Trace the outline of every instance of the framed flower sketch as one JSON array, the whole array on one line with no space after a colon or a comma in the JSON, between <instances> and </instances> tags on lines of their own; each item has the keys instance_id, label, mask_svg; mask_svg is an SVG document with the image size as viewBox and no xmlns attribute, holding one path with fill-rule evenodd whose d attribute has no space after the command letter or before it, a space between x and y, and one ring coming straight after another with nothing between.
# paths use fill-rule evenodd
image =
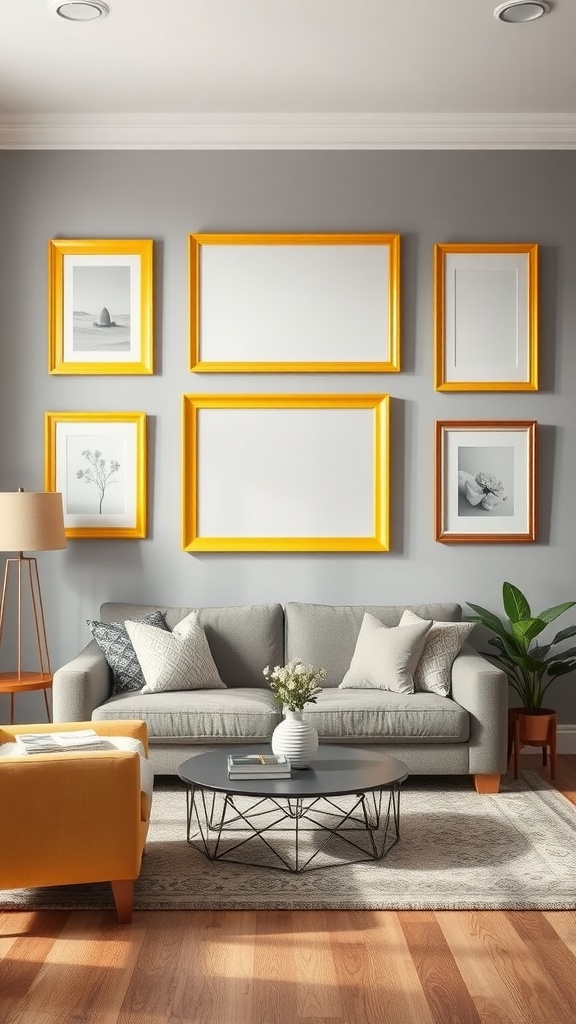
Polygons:
<instances>
[{"instance_id":1,"label":"framed flower sketch","mask_svg":"<svg viewBox=\"0 0 576 1024\"><path fill-rule=\"evenodd\" d=\"M125 538L140 539L146 537L146 415L140 412L46 412L45 417L45 491L61 491L63 500L65 532L70 538Z\"/></svg>"},{"instance_id":2,"label":"framed flower sketch","mask_svg":"<svg viewBox=\"0 0 576 1024\"><path fill-rule=\"evenodd\" d=\"M190 289L190 369L195 372L225 373L234 372L396 372L400 370L399 281L400 236L396 234L190 234L189 241Z\"/></svg>"},{"instance_id":3,"label":"framed flower sketch","mask_svg":"<svg viewBox=\"0 0 576 1024\"><path fill-rule=\"evenodd\" d=\"M435 386L436 391L538 391L538 246L534 244L507 244L436 244L434 254Z\"/></svg>"},{"instance_id":4,"label":"framed flower sketch","mask_svg":"<svg viewBox=\"0 0 576 1024\"><path fill-rule=\"evenodd\" d=\"M189 551L387 551L389 547L389 399L387 395L310 394L256 395L184 395L183 526L183 549Z\"/></svg>"},{"instance_id":5,"label":"framed flower sketch","mask_svg":"<svg viewBox=\"0 0 576 1024\"><path fill-rule=\"evenodd\" d=\"M145 239L106 239L88 240L54 239L49 242L49 371L53 374L153 374L153 241Z\"/></svg>"},{"instance_id":6,"label":"framed flower sketch","mask_svg":"<svg viewBox=\"0 0 576 1024\"><path fill-rule=\"evenodd\" d=\"M435 540L449 543L534 541L536 537L536 421L438 421L436 425L435 506Z\"/></svg>"}]
</instances>

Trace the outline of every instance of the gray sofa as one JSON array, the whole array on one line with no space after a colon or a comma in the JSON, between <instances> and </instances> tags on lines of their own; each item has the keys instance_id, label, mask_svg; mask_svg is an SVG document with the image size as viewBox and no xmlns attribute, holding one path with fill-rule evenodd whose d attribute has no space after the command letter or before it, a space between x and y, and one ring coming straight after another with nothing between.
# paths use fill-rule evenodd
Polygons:
<instances>
[{"instance_id":1,"label":"gray sofa","mask_svg":"<svg viewBox=\"0 0 576 1024\"><path fill-rule=\"evenodd\" d=\"M430 693L399 694L382 690L337 688L350 664L365 610L389 627L397 625L406 606L424 619L460 621L461 606L447 603L405 606L335 606L292 602L283 607L279 604L197 608L215 662L226 689L181 691L144 694L138 691L112 696L111 673L95 639L75 659L55 672L53 687L54 722L142 718L148 725L151 760L156 774L176 774L181 761L219 745L268 742L282 715L263 674L265 665L280 665L295 657L328 671L317 704L309 705L304 714L318 729L320 741L386 750L403 760L413 774L465 774L473 776L478 792L496 792L507 762L507 683L505 675L466 644L453 663L450 697ZM108 603L101 606L100 617L104 623L137 619L156 609L161 610L170 629L193 609Z\"/></svg>"}]
</instances>

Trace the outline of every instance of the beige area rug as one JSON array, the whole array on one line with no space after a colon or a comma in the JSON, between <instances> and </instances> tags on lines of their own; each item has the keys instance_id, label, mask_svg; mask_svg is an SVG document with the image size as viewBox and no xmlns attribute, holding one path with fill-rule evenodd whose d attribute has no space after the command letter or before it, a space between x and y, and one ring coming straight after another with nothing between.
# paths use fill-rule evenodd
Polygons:
<instances>
[{"instance_id":1,"label":"beige area rug","mask_svg":"<svg viewBox=\"0 0 576 1024\"><path fill-rule=\"evenodd\" d=\"M576 808L533 772L525 771L517 782L507 775L498 796L478 796L471 788L469 780L459 777L409 778L401 790L401 839L381 861L325 867L296 875L266 868L210 860L186 843L186 801L184 787L175 779L157 779L149 839L140 877L135 886L135 909L568 909L576 909ZM107 883L0 892L0 909L93 909L114 908L110 888ZM323 855L325 864L334 865L344 853L336 840ZM265 858L268 849L258 840Z\"/></svg>"}]
</instances>

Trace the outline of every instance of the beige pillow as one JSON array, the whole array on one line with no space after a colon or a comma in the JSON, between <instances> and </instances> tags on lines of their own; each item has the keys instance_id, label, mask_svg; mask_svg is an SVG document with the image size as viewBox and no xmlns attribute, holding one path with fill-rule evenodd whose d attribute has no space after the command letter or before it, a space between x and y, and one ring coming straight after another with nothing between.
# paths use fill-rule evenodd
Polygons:
<instances>
[{"instance_id":1,"label":"beige pillow","mask_svg":"<svg viewBox=\"0 0 576 1024\"><path fill-rule=\"evenodd\" d=\"M424 648L414 675L414 685L417 692L433 692L445 697L450 693L451 679L451 668L454 660L474 627L474 623L460 622L444 622L434 620L425 638ZM401 628L408 628L425 621L412 611L407 609L403 612L400 622Z\"/></svg>"},{"instance_id":2,"label":"beige pillow","mask_svg":"<svg viewBox=\"0 0 576 1024\"><path fill-rule=\"evenodd\" d=\"M197 612L193 611L176 625L172 633L140 622L125 621L125 626L141 666L145 684L140 692L144 694L168 691L225 688L213 659L204 630L199 620Z\"/></svg>"},{"instance_id":3,"label":"beige pillow","mask_svg":"<svg viewBox=\"0 0 576 1024\"><path fill-rule=\"evenodd\" d=\"M410 626L387 627L367 611L363 619L350 667L343 679L340 688L375 688L400 693L412 693L414 689L413 675L424 647L426 635L431 625L431 621L420 620L417 624Z\"/></svg>"}]
</instances>

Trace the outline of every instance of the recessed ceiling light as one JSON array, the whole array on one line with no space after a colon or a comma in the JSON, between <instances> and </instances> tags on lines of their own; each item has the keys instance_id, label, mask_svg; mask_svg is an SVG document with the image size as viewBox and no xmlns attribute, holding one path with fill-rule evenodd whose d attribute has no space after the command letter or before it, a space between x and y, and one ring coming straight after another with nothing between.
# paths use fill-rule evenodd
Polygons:
<instances>
[{"instance_id":1,"label":"recessed ceiling light","mask_svg":"<svg viewBox=\"0 0 576 1024\"><path fill-rule=\"evenodd\" d=\"M549 12L551 8L550 4L544 0L508 0L508 2L502 4L497 7L494 12L494 16L499 20L510 23L521 23L536 20Z\"/></svg>"},{"instance_id":2,"label":"recessed ceiling light","mask_svg":"<svg viewBox=\"0 0 576 1024\"><path fill-rule=\"evenodd\" d=\"M108 5L102 0L52 0L51 7L55 12L59 16L66 20L81 22L95 20L108 14L109 10Z\"/></svg>"}]
</instances>

